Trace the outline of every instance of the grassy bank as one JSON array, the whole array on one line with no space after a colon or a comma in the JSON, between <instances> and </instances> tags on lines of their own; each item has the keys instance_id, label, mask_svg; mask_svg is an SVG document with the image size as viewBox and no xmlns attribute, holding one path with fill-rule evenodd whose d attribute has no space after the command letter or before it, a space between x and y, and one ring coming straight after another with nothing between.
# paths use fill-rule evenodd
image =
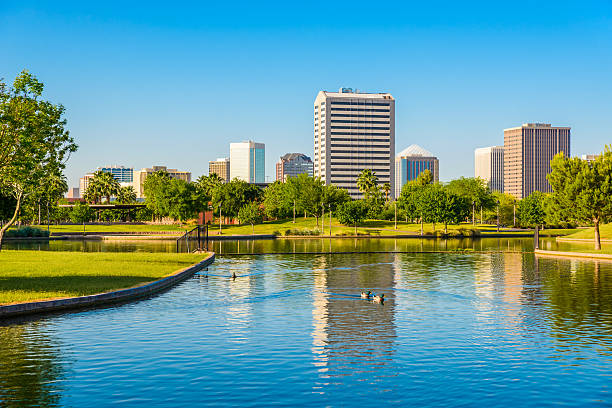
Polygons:
<instances>
[{"instance_id":1,"label":"grassy bank","mask_svg":"<svg viewBox=\"0 0 612 408\"><path fill-rule=\"evenodd\" d=\"M177 233L178 235L193 227L193 225L186 225L180 226L176 224L165 225L143 224L130 225L122 224L101 224L99 225L86 225L85 230L88 232L164 232L168 231ZM83 225L50 225L50 233L73 232L83 232ZM33 226L47 231L47 226L45 225Z\"/></svg>"},{"instance_id":2,"label":"grassy bank","mask_svg":"<svg viewBox=\"0 0 612 408\"><path fill-rule=\"evenodd\" d=\"M142 285L164 277L204 259L205 255L165 253L118 253L104 252L98 253L42 251L20 251L2 250L0 254L0 304L7 304L40 300L89 295Z\"/></svg>"},{"instance_id":3,"label":"grassy bank","mask_svg":"<svg viewBox=\"0 0 612 408\"><path fill-rule=\"evenodd\" d=\"M593 240L595 239L594 228L592 227L590 228L578 230L578 232L566 236L565 238L572 239L586 239ZM600 226L600 235L601 239L612 240L612 224L605 224Z\"/></svg>"}]
</instances>

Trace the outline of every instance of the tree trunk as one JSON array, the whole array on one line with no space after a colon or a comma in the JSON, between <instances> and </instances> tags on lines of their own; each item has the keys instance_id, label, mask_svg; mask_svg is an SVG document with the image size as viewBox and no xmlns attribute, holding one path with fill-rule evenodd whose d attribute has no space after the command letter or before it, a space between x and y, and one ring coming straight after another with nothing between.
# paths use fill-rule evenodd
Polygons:
<instances>
[{"instance_id":1,"label":"tree trunk","mask_svg":"<svg viewBox=\"0 0 612 408\"><path fill-rule=\"evenodd\" d=\"M17 196L17 201L15 210L13 215L11 219L5 224L3 226L0 230L0 252L2 248L2 242L4 234L9 227L14 223L18 216L20 210L22 198L23 198L23 192L19 192Z\"/></svg>"},{"instance_id":2,"label":"tree trunk","mask_svg":"<svg viewBox=\"0 0 612 408\"><path fill-rule=\"evenodd\" d=\"M444 225L444 233L446 236L447 232L447 222L445 222Z\"/></svg>"},{"instance_id":3,"label":"tree trunk","mask_svg":"<svg viewBox=\"0 0 612 408\"><path fill-rule=\"evenodd\" d=\"M436 224L435 222L432 223L433 227L433 232L435 232Z\"/></svg>"},{"instance_id":4,"label":"tree trunk","mask_svg":"<svg viewBox=\"0 0 612 408\"><path fill-rule=\"evenodd\" d=\"M319 225L319 219L318 215L315 215L316 221L316 226L318 229Z\"/></svg>"},{"instance_id":5,"label":"tree trunk","mask_svg":"<svg viewBox=\"0 0 612 408\"><path fill-rule=\"evenodd\" d=\"M594 223L595 239L595 250L601 250L600 234L599 227L599 219L598 217L593 219Z\"/></svg>"},{"instance_id":6,"label":"tree trunk","mask_svg":"<svg viewBox=\"0 0 612 408\"><path fill-rule=\"evenodd\" d=\"M420 235L423 236L423 222L422 217L420 221L421 226Z\"/></svg>"},{"instance_id":7,"label":"tree trunk","mask_svg":"<svg viewBox=\"0 0 612 408\"><path fill-rule=\"evenodd\" d=\"M36 225L41 225L41 204L39 199L38 201L38 224Z\"/></svg>"},{"instance_id":8,"label":"tree trunk","mask_svg":"<svg viewBox=\"0 0 612 408\"><path fill-rule=\"evenodd\" d=\"M357 236L357 224L354 224L355 232L355 236Z\"/></svg>"},{"instance_id":9,"label":"tree trunk","mask_svg":"<svg viewBox=\"0 0 612 408\"><path fill-rule=\"evenodd\" d=\"M254 235L254 224L250 224L252 225L252 235Z\"/></svg>"}]
</instances>

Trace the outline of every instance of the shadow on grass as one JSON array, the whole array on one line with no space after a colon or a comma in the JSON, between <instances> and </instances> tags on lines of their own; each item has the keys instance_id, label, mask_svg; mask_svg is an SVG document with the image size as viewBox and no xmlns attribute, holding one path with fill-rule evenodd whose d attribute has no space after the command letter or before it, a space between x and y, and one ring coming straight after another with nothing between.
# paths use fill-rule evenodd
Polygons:
<instances>
[{"instance_id":1,"label":"shadow on grass","mask_svg":"<svg viewBox=\"0 0 612 408\"><path fill-rule=\"evenodd\" d=\"M36 296L27 296L22 299L18 297L14 299L9 299L7 292L15 291L38 292L45 292L45 297L49 292L56 293L58 297L67 297L89 295L105 292L113 290L123 289L151 282L157 279L138 276L83 276L78 275L74 276L57 276L35 277L4 277L0 278L0 304L10 302L23 302L35 300Z\"/></svg>"}]
</instances>

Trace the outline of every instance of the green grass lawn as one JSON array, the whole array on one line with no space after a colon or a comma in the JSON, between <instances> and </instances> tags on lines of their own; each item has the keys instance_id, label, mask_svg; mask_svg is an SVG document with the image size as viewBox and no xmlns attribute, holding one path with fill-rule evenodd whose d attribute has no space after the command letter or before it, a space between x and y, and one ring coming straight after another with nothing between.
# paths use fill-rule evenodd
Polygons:
<instances>
[{"instance_id":1,"label":"green grass lawn","mask_svg":"<svg viewBox=\"0 0 612 408\"><path fill-rule=\"evenodd\" d=\"M158 279L203 260L206 255L200 254L93 252L22 251L2 250L0 254L0 304L7 304L40 300L89 295L141 285Z\"/></svg>"},{"instance_id":2,"label":"green grass lawn","mask_svg":"<svg viewBox=\"0 0 612 408\"><path fill-rule=\"evenodd\" d=\"M612 243L602 243L602 249L598 251L594 249L594 244L591 242L559 242L559 251L576 252L584 253L605 254L612 254Z\"/></svg>"},{"instance_id":3,"label":"green grass lawn","mask_svg":"<svg viewBox=\"0 0 612 408\"><path fill-rule=\"evenodd\" d=\"M143 224L128 225L124 224L111 224L107 225L86 225L85 230L88 232L159 232L170 231L175 232L179 235L185 231L194 227L194 225L187 224L180 226L176 224L165 225ZM66 232L83 232L83 225L51 225L50 228L51 233ZM33 226L45 230L46 230L48 226L44 225Z\"/></svg>"},{"instance_id":4,"label":"green grass lawn","mask_svg":"<svg viewBox=\"0 0 612 408\"><path fill-rule=\"evenodd\" d=\"M594 227L585 229L581 229L577 232L570 235L566 236L566 238L575 239L588 239L593 240L595 239L594 234ZM604 224L600 226L600 235L601 239L612 239L612 224Z\"/></svg>"}]
</instances>

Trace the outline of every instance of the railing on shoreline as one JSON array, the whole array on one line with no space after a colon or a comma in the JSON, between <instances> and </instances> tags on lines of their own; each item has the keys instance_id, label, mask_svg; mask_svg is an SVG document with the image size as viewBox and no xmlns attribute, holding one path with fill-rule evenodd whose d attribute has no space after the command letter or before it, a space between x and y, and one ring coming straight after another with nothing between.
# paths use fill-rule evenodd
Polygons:
<instances>
[{"instance_id":1,"label":"railing on shoreline","mask_svg":"<svg viewBox=\"0 0 612 408\"><path fill-rule=\"evenodd\" d=\"M209 246L209 242L208 225L204 225L202 226L198 226L188 231L176 240L176 252L179 253L184 251L188 253L198 251L208 251Z\"/></svg>"}]
</instances>

